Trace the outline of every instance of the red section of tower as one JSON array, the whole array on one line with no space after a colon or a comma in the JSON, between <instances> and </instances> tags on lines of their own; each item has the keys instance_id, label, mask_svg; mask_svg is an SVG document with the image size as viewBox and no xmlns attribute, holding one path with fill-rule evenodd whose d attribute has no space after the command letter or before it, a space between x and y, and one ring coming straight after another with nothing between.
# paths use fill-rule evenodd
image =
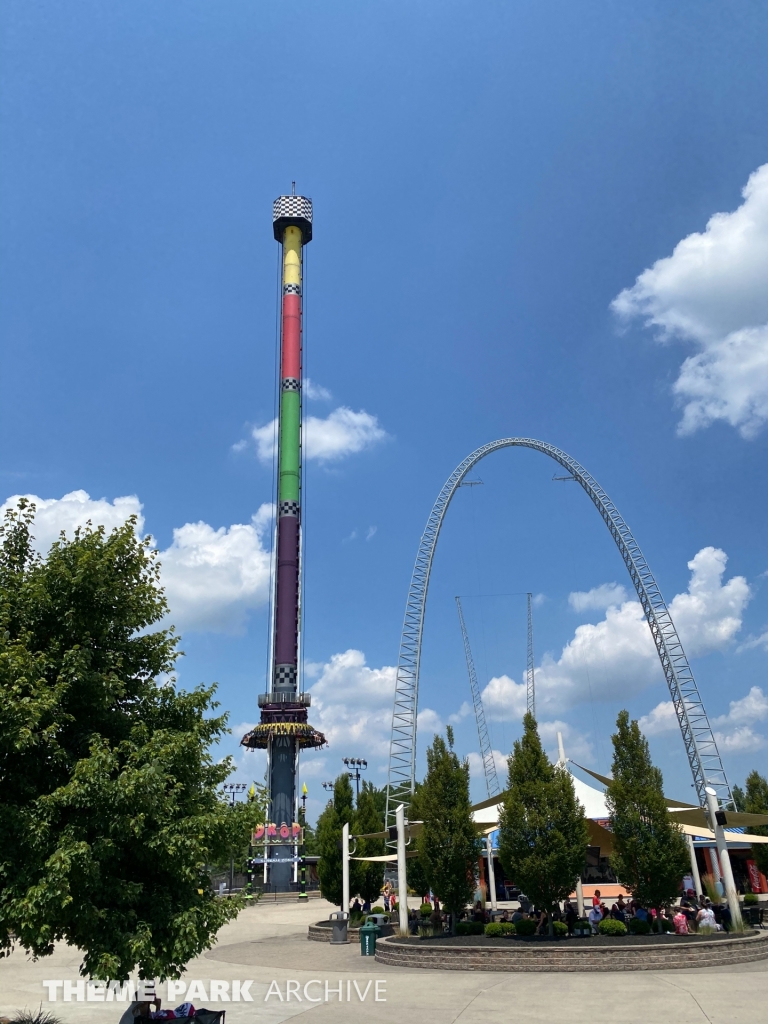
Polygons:
<instances>
[{"instance_id":1,"label":"red section of tower","mask_svg":"<svg viewBox=\"0 0 768 1024\"><path fill-rule=\"evenodd\" d=\"M293 294L288 294L283 297L282 320L282 357L281 374L282 378L293 378L299 381L301 372L301 297Z\"/></svg>"}]
</instances>

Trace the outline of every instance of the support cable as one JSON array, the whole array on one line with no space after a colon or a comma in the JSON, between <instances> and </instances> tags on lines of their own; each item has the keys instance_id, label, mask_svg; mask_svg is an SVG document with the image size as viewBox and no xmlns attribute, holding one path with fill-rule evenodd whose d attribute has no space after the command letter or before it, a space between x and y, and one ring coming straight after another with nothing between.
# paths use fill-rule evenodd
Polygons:
<instances>
[{"instance_id":1,"label":"support cable","mask_svg":"<svg viewBox=\"0 0 768 1024\"><path fill-rule=\"evenodd\" d=\"M526 677L527 699L527 711L535 718L536 713L535 708L535 672L533 638L532 603L532 592L527 593L527 658Z\"/></svg>"}]
</instances>

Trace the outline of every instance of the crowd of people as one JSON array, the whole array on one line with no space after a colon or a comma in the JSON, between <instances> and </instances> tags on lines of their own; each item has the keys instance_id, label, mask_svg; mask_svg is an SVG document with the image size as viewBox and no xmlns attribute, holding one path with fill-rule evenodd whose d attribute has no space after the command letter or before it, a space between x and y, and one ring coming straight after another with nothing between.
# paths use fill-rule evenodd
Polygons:
<instances>
[{"instance_id":1,"label":"crowd of people","mask_svg":"<svg viewBox=\"0 0 768 1024\"><path fill-rule=\"evenodd\" d=\"M713 905L710 899L704 895L697 897L693 889L689 889L683 893L677 906L664 908L661 913L663 920L662 927L679 935L731 930L731 915L727 904ZM652 930L657 930L657 910L643 906L638 900L626 899L621 893L609 908L599 890L595 889L587 918L593 934L598 934L600 922L607 918L619 921L628 926L633 919L647 922ZM460 920L488 923L492 920L516 923L522 920L536 920L536 934L546 935L549 930L549 911L535 908L523 897L517 909L498 912L494 915L479 901L461 915ZM440 906L439 900L430 893L422 896L422 905L432 904L432 912L426 919L434 932L449 928L448 918ZM578 908L567 898L562 905L553 911L553 919L565 923L571 936L579 919ZM394 890L388 884L382 894L382 902L385 912L395 913L397 900ZM414 908L408 913L409 929L415 935L420 924L425 924L425 916ZM370 902L361 903L356 899L351 909L353 914L371 913Z\"/></svg>"}]
</instances>

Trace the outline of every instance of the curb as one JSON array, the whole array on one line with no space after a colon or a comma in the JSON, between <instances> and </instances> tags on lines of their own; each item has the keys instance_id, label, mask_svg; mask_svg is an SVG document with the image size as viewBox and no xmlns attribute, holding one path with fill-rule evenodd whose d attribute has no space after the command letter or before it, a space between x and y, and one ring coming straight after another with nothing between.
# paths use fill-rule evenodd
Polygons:
<instances>
[{"instance_id":1,"label":"curb","mask_svg":"<svg viewBox=\"0 0 768 1024\"><path fill-rule=\"evenodd\" d=\"M551 949L509 942L509 947L475 946L430 946L404 942L390 937L377 941L375 959L383 964L417 969L504 972L654 971L713 967L768 959L768 931L743 937L693 943L685 947L645 945L621 948L595 948Z\"/></svg>"}]
</instances>

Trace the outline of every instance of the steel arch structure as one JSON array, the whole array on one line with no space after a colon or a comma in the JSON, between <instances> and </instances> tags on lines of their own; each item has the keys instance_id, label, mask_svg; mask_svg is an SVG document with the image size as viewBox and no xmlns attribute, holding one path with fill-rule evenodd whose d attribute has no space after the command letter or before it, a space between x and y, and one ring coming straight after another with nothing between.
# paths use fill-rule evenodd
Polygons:
<instances>
[{"instance_id":1,"label":"steel arch structure","mask_svg":"<svg viewBox=\"0 0 768 1024\"><path fill-rule=\"evenodd\" d=\"M396 681L390 748L386 816L386 826L394 825L394 810L401 801L408 804L414 788L419 670L427 593L437 541L447 509L464 476L484 457L502 448L519 447L532 449L553 458L581 485L600 514L618 548L640 601L653 638L676 713L700 805L706 806L705 786L716 788L721 807L732 801L732 794L712 730L692 672L666 603L637 542L616 507L602 487L577 461L555 446L536 439L517 437L500 439L478 448L459 464L443 486L429 516L419 547L409 589L402 632Z\"/></svg>"}]
</instances>

